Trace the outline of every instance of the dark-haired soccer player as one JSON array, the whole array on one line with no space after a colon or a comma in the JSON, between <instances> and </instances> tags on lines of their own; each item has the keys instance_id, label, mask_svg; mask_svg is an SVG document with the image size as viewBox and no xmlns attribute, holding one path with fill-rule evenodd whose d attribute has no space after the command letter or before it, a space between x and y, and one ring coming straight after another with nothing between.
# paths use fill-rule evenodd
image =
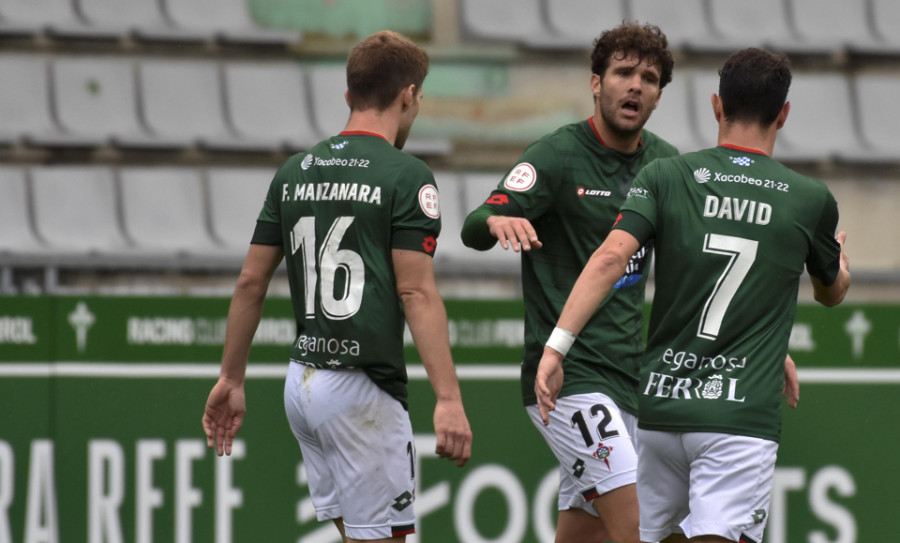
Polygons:
<instances>
[{"instance_id":1,"label":"dark-haired soccer player","mask_svg":"<svg viewBox=\"0 0 900 543\"><path fill-rule=\"evenodd\" d=\"M438 455L465 464L470 456L472 438L450 354L446 313L435 284L432 258L440 228L440 207L433 175L423 162L401 151L418 111L429 63L427 53L406 38L393 32L378 32L354 46L346 65L350 116L344 131L287 160L277 172L269 190L230 306L220 378L209 395L203 420L209 446L228 455L245 413L244 380L248 354L271 277L282 258L286 258L298 336L292 348L284 395L286 414L299 442L318 519L333 519L346 543L363 540L402 542L414 529L414 443L407 407L407 377L403 354L404 314L437 397L434 419Z\"/></svg>"},{"instance_id":2,"label":"dark-haired soccer player","mask_svg":"<svg viewBox=\"0 0 900 543\"><path fill-rule=\"evenodd\" d=\"M638 360L644 346L642 331L646 268L651 250L649 243L634 255L611 295L604 302L604 309L592 318L566 358L566 375L557 408L548 427L540 423L534 392L534 377L548 332L552 328L580 272L595 249L604 241L637 172L655 158L675 156L678 150L643 127L660 100L663 88L671 81L674 62L664 34L657 26L628 23L602 33L593 46L590 82L595 112L587 120L562 127L531 144L485 203L468 216L461 235L466 245L484 251L499 242L505 248L522 249L522 280L525 309L525 345L521 379L523 399L530 416L561 464L557 542L604 543L607 539L622 543L638 541L638 515L635 488L636 455L632 441L637 411Z\"/></svg>"},{"instance_id":3,"label":"dark-haired soccer player","mask_svg":"<svg viewBox=\"0 0 900 543\"><path fill-rule=\"evenodd\" d=\"M846 233L835 234L838 218L837 202L823 183L794 172L771 158L777 131L784 125L790 106L786 99L791 79L790 64L785 56L751 48L734 53L720 70L719 93L711 98L719 128L718 147L650 163L637 177L613 229L582 272L545 347L534 387L543 421L560 405L558 396L564 382L562 361L572 342L625 271L633 254L650 240L655 240L656 280L647 350L643 360L639 390L638 490L641 541L685 540L709 543L761 541L767 517L780 431L780 404L787 348L797 301L798 281L805 267L810 276L816 300L829 307L842 301L850 284L849 263L843 248Z\"/></svg>"}]
</instances>

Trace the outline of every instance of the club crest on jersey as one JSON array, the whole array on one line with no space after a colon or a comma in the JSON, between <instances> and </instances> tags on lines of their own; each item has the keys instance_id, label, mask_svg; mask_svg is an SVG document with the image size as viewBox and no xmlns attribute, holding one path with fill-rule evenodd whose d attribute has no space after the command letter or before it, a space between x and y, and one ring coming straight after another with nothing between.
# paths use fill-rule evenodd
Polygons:
<instances>
[{"instance_id":1,"label":"club crest on jersey","mask_svg":"<svg viewBox=\"0 0 900 543\"><path fill-rule=\"evenodd\" d=\"M580 186L576 188L576 193L578 197L600 197L602 198L609 197L612 195L611 191L596 189L591 189Z\"/></svg>"},{"instance_id":2,"label":"club crest on jersey","mask_svg":"<svg viewBox=\"0 0 900 543\"><path fill-rule=\"evenodd\" d=\"M504 181L504 185L507 189L518 192L523 192L528 190L533 187L536 181L536 170L531 164L523 162L513 167L507 176Z\"/></svg>"},{"instance_id":3,"label":"club crest on jersey","mask_svg":"<svg viewBox=\"0 0 900 543\"><path fill-rule=\"evenodd\" d=\"M440 212L439 195L435 186L429 184L420 188L418 195L418 199L420 207L422 210L429 218L436 219L440 217Z\"/></svg>"},{"instance_id":4,"label":"club crest on jersey","mask_svg":"<svg viewBox=\"0 0 900 543\"><path fill-rule=\"evenodd\" d=\"M611 469L608 459L614 447L605 445L600 441L597 446L597 449L593 452L592 456L599 460L603 460L606 465L608 469L612 470Z\"/></svg>"}]
</instances>

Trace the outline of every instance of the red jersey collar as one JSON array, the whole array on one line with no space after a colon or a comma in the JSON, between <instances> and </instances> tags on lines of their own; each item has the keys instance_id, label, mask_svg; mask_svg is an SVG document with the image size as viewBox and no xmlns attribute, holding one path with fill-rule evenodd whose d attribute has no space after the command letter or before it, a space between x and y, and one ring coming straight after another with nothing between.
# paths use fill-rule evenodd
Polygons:
<instances>
[{"instance_id":1,"label":"red jersey collar","mask_svg":"<svg viewBox=\"0 0 900 543\"><path fill-rule=\"evenodd\" d=\"M361 135L374 136L382 139L386 141L388 140L380 134L372 132L359 130L357 131L344 131L338 134L342 136L347 135L355 136L353 135Z\"/></svg>"},{"instance_id":2,"label":"red jersey collar","mask_svg":"<svg viewBox=\"0 0 900 543\"><path fill-rule=\"evenodd\" d=\"M597 129L593 120L593 116L588 118L589 124L595 136L600 144L605 147L609 146L604 142ZM638 148L642 147L643 143L642 144L642 139L639 139Z\"/></svg>"},{"instance_id":3,"label":"red jersey collar","mask_svg":"<svg viewBox=\"0 0 900 543\"><path fill-rule=\"evenodd\" d=\"M757 154L761 154L769 157L768 153L759 150L741 147L736 145L728 144L720 144L719 147L723 147L732 149L744 152L747 152Z\"/></svg>"}]
</instances>

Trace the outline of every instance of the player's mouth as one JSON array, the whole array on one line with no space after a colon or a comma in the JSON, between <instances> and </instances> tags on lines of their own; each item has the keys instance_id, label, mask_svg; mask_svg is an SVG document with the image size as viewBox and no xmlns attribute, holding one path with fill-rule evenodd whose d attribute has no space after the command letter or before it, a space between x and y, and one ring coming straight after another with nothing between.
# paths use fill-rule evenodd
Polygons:
<instances>
[{"instance_id":1,"label":"player's mouth","mask_svg":"<svg viewBox=\"0 0 900 543\"><path fill-rule=\"evenodd\" d=\"M635 117L639 115L640 111L640 101L628 99L623 102L620 108L623 113L628 117Z\"/></svg>"}]
</instances>

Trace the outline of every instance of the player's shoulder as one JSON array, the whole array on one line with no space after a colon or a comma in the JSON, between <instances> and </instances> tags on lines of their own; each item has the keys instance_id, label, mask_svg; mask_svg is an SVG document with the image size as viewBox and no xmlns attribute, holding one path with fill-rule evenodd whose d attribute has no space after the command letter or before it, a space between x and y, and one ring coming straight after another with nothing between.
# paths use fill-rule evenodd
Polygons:
<instances>
[{"instance_id":1,"label":"player's shoulder","mask_svg":"<svg viewBox=\"0 0 900 543\"><path fill-rule=\"evenodd\" d=\"M641 140L646 152L649 152L653 157L660 158L678 156L679 152L677 148L653 132L645 129L641 132Z\"/></svg>"}]
</instances>

